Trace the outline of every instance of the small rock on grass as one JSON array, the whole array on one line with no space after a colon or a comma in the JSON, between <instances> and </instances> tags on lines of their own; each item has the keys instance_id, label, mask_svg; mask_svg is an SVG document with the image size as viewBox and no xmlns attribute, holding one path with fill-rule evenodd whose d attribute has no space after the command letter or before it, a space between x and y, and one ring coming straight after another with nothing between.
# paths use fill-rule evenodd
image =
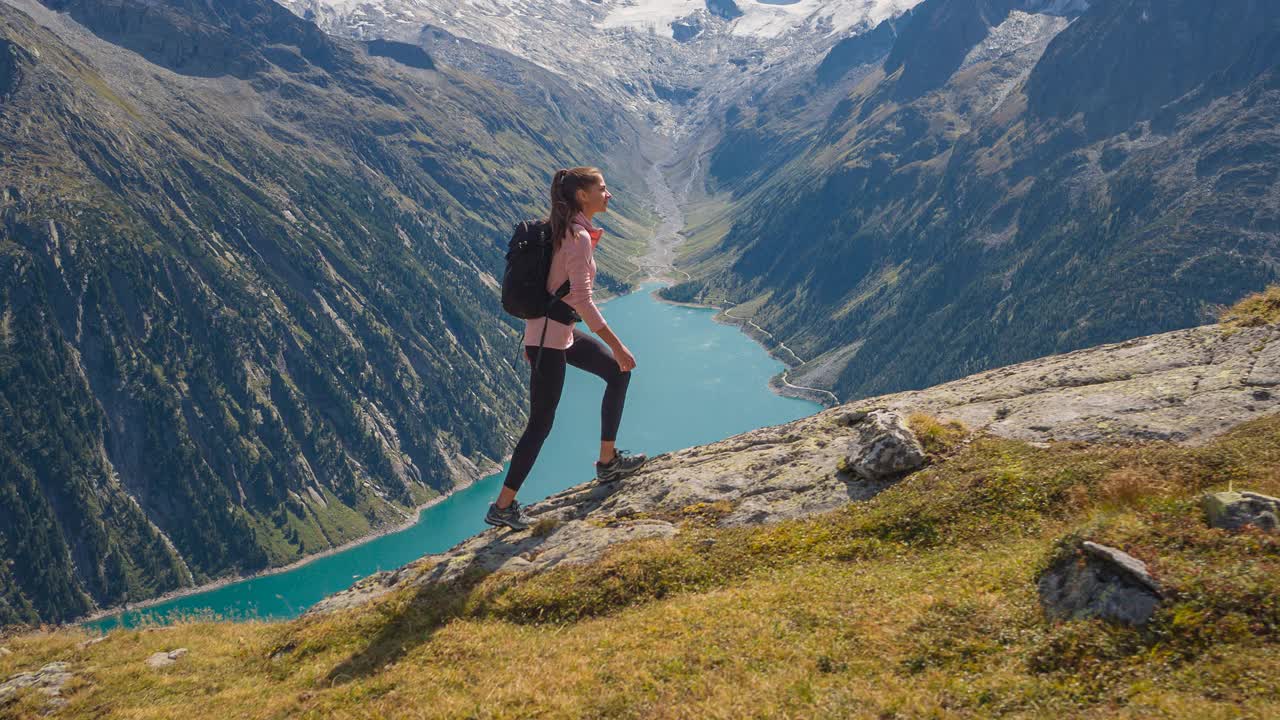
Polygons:
<instances>
[{"instance_id":1,"label":"small rock on grass","mask_svg":"<svg viewBox=\"0 0 1280 720\"><path fill-rule=\"evenodd\" d=\"M1142 561L1118 549L1087 541L1079 547L1080 552L1060 558L1037 580L1041 604L1047 616L1054 619L1080 619L1095 617L1120 624L1140 626L1148 622L1162 599L1161 587Z\"/></svg>"},{"instance_id":2,"label":"small rock on grass","mask_svg":"<svg viewBox=\"0 0 1280 720\"><path fill-rule=\"evenodd\" d=\"M1230 530L1237 530L1247 525L1253 525L1266 532L1275 532L1280 529L1280 498L1247 492L1221 492L1205 495L1201 501L1210 527Z\"/></svg>"},{"instance_id":3,"label":"small rock on grass","mask_svg":"<svg viewBox=\"0 0 1280 720\"><path fill-rule=\"evenodd\" d=\"M186 655L189 651L185 648L180 648L166 652L157 652L150 656L146 661L147 665L153 668L162 668L172 665L180 658Z\"/></svg>"}]
</instances>

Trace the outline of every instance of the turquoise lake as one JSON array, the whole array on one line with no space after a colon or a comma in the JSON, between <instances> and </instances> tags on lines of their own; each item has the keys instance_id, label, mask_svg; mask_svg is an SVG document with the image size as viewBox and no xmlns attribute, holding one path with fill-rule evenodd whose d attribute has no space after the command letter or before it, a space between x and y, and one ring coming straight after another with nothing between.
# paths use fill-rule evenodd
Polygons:
<instances>
[{"instance_id":1,"label":"turquoise lake","mask_svg":"<svg viewBox=\"0 0 1280 720\"><path fill-rule=\"evenodd\" d=\"M659 285L650 284L631 294L609 300L602 309L610 325L637 357L617 446L650 455L714 441L756 428L783 423L812 414L822 407L813 402L777 396L767 386L768 379L785 368L735 327L713 322L714 310L664 304L650 295ZM399 567L424 555L443 551L488 528L481 520L489 503L495 498L506 468L422 511L415 525L283 572L252 578L85 624L100 630L198 613L232 619L285 619L297 616L314 603L372 573ZM585 372L570 368L554 427L531 474L522 488L518 499L527 504L591 479L598 450L600 402L604 383Z\"/></svg>"}]
</instances>

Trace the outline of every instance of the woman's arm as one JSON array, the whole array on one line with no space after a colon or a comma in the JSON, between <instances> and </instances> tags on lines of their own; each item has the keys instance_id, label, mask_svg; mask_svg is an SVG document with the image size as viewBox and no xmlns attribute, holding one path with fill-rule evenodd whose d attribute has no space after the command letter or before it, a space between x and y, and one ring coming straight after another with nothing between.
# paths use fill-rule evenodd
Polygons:
<instances>
[{"instance_id":1,"label":"woman's arm","mask_svg":"<svg viewBox=\"0 0 1280 720\"><path fill-rule=\"evenodd\" d=\"M593 286L590 268L592 248L589 234L584 230L573 233L561 249L566 254L566 266L570 282L570 293L562 299L577 311L589 329L598 336L610 347L621 371L628 372L636 366L635 358L607 325L593 299Z\"/></svg>"},{"instance_id":2,"label":"woman's arm","mask_svg":"<svg viewBox=\"0 0 1280 720\"><path fill-rule=\"evenodd\" d=\"M599 335L601 328L605 327L605 321L593 299L593 285L590 268L591 250L589 235L585 230L571 233L560 250L566 253L566 268L570 285L570 292L562 299L576 311L591 331Z\"/></svg>"}]
</instances>

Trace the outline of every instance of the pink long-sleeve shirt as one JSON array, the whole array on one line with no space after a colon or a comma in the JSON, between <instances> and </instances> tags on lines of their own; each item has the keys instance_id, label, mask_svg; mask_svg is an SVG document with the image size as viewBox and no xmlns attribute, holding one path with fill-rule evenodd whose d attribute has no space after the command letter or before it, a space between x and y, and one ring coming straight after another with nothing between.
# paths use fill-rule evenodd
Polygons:
<instances>
[{"instance_id":1,"label":"pink long-sleeve shirt","mask_svg":"<svg viewBox=\"0 0 1280 720\"><path fill-rule=\"evenodd\" d=\"M596 274L596 265L593 254L603 231L594 227L585 215L580 212L573 218L560 248L553 256L547 283L547 291L554 293L568 278L571 292L563 298L579 315L590 330L597 333L606 325L605 321L593 299L593 285ZM545 318L526 319L524 345L537 346L541 340L544 324L546 328L544 348L567 350L573 343L572 325Z\"/></svg>"}]
</instances>

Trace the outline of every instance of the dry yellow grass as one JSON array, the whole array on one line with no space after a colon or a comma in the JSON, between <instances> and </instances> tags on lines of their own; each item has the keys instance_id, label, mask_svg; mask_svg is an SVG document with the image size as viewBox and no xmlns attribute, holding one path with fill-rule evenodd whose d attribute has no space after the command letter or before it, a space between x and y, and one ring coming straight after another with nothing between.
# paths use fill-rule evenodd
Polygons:
<instances>
[{"instance_id":1,"label":"dry yellow grass","mask_svg":"<svg viewBox=\"0 0 1280 720\"><path fill-rule=\"evenodd\" d=\"M1280 285L1272 285L1261 292L1250 295L1223 311L1219 318L1221 324L1234 327L1253 327L1276 323L1280 323Z\"/></svg>"},{"instance_id":2,"label":"dry yellow grass","mask_svg":"<svg viewBox=\"0 0 1280 720\"><path fill-rule=\"evenodd\" d=\"M1280 493L1280 416L1247 424L1219 441L1194 449L1159 443L1107 447L1062 442L1043 448L982 436L866 503L815 518L756 528L707 528L702 516L714 507L692 509L684 536L623 545L595 566L561 568L535 577L490 576L329 616L282 623L199 623L112 633L104 642L80 648L85 635L73 630L30 633L1 640L14 654L0 656L0 677L56 660L69 661L78 676L62 716L140 718L449 717L502 718L957 717L1276 717L1280 691L1280 538L1255 532L1231 534L1205 528L1195 501L1202 490L1227 484ZM1171 595L1147 631L1110 627L1098 622L1047 623L1036 604L1035 577L1054 554L1082 536L1115 545L1146 559ZM185 646L191 653L170 668L152 671L144 662L151 653ZM44 702L30 692L1 712L35 718Z\"/></svg>"},{"instance_id":3,"label":"dry yellow grass","mask_svg":"<svg viewBox=\"0 0 1280 720\"><path fill-rule=\"evenodd\" d=\"M968 429L962 422L954 420L944 421L924 413L916 413L910 415L907 420L908 426L920 441L926 452L932 455L943 455L955 449L970 434Z\"/></svg>"}]
</instances>

